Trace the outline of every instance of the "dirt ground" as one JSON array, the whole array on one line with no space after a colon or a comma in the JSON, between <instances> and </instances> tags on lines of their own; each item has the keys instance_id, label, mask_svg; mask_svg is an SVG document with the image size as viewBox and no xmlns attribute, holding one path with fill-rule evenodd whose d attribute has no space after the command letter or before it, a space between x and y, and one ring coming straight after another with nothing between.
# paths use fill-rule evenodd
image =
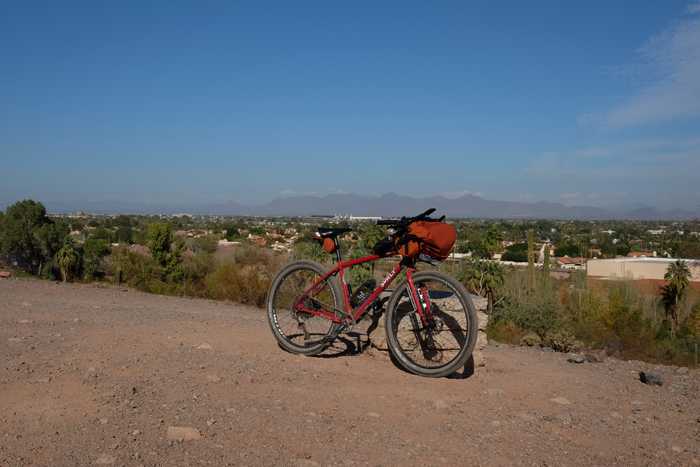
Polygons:
<instances>
[{"instance_id":1,"label":"dirt ground","mask_svg":"<svg viewBox=\"0 0 700 467\"><path fill-rule=\"evenodd\" d=\"M226 303L150 295L118 288L89 285L67 285L34 280L0 278L0 466L145 465L523 465L700 465L700 371L608 359L601 363L568 364L566 355L506 346L487 347L488 366L463 379L429 379L413 376L396 368L386 356L378 352L353 353L351 345L325 358L300 357L283 352L274 342L262 310ZM638 371L654 371L664 379L664 386L650 386L639 382Z\"/></svg>"}]
</instances>

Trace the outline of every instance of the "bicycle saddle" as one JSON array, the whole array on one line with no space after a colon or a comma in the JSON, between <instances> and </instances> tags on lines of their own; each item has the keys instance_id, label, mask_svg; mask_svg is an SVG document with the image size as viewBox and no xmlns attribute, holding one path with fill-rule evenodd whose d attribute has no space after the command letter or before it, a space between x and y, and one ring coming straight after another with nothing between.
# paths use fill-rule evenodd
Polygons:
<instances>
[{"instance_id":1,"label":"bicycle saddle","mask_svg":"<svg viewBox=\"0 0 700 467\"><path fill-rule=\"evenodd\" d=\"M332 238L342 234L353 230L350 228L343 228L323 227L319 227L317 230L318 236L321 238Z\"/></svg>"}]
</instances>

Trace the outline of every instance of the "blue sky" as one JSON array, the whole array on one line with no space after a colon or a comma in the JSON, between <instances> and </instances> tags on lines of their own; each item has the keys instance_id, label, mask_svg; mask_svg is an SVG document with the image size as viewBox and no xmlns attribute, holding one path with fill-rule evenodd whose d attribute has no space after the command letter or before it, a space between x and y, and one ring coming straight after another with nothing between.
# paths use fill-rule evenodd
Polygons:
<instances>
[{"instance_id":1,"label":"blue sky","mask_svg":"<svg viewBox=\"0 0 700 467\"><path fill-rule=\"evenodd\" d=\"M599 206L648 204L663 207L698 208L700 196L700 3L685 1L610 2L280 2L27 2L4 3L0 20L0 203L26 197L67 201L94 200L194 203L233 200L254 203L292 194L350 192L376 194L391 192L411 195L477 193L491 199L556 201Z\"/></svg>"}]
</instances>

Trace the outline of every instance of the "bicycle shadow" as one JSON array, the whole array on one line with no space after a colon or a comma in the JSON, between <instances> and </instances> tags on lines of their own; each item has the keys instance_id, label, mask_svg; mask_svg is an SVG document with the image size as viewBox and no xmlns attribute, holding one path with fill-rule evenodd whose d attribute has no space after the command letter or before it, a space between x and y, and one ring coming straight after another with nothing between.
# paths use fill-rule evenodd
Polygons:
<instances>
[{"instance_id":1,"label":"bicycle shadow","mask_svg":"<svg viewBox=\"0 0 700 467\"><path fill-rule=\"evenodd\" d=\"M359 332L351 331L338 336L335 340L324 352L316 356L316 358L334 358L356 356L363 354L371 345L368 339L363 339L363 334Z\"/></svg>"},{"instance_id":2,"label":"bicycle shadow","mask_svg":"<svg viewBox=\"0 0 700 467\"><path fill-rule=\"evenodd\" d=\"M370 321L365 331L350 331L339 336L330 347L320 354L315 356L315 358L337 358L361 355L372 347L371 340L371 335L377 328L381 319L383 319L384 309L369 317ZM463 368L445 377L448 379L466 379L474 375L475 369L474 356L470 356L465 364ZM404 372L413 375L402 366L389 350L377 350L380 354L388 356L394 366ZM459 336L454 336L460 345L464 345L463 337ZM452 319L448 314L443 318L447 321ZM445 315L441 310L437 309L436 312L441 315Z\"/></svg>"}]
</instances>

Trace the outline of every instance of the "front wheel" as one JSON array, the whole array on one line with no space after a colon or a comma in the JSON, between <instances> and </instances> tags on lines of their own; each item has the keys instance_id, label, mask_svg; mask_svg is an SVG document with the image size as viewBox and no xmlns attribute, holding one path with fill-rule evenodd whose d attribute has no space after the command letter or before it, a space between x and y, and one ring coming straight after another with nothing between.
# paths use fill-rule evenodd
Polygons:
<instances>
[{"instance_id":1,"label":"front wheel","mask_svg":"<svg viewBox=\"0 0 700 467\"><path fill-rule=\"evenodd\" d=\"M388 346L395 359L407 370L417 375L431 377L441 377L449 375L464 367L473 350L477 338L478 326L476 312L470 296L461 283L450 277L435 271L426 271L413 274L413 280L419 293L429 305L433 319L427 326L423 324L409 295L408 283L404 281L395 291L389 301L385 317L385 325Z\"/></svg>"}]
</instances>

